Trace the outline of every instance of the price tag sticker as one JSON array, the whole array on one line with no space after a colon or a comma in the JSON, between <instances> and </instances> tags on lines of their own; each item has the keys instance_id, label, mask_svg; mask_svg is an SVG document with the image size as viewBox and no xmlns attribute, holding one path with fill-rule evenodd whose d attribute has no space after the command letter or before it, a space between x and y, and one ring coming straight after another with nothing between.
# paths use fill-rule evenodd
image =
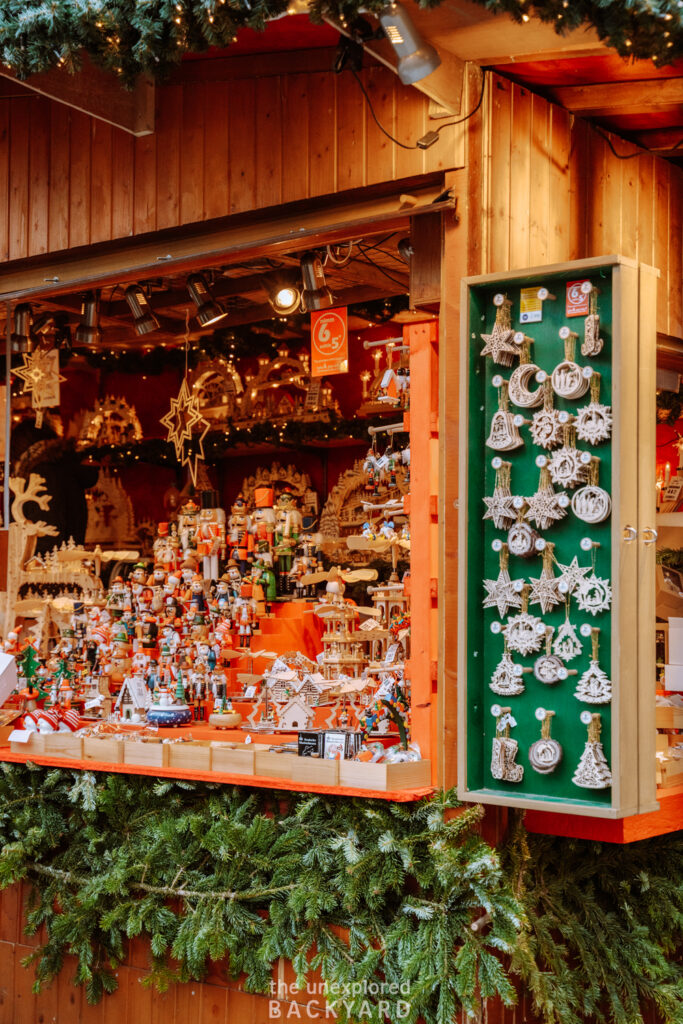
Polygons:
<instances>
[{"instance_id":1,"label":"price tag sticker","mask_svg":"<svg viewBox=\"0 0 683 1024\"><path fill-rule=\"evenodd\" d=\"M348 340L347 307L340 307L311 313L311 377L318 377L328 374L344 373L348 371Z\"/></svg>"},{"instance_id":2,"label":"price tag sticker","mask_svg":"<svg viewBox=\"0 0 683 1024\"><path fill-rule=\"evenodd\" d=\"M568 282L566 286L566 317L586 316L590 311L590 287L586 289L586 285L590 286L590 282L586 280L577 280L579 281Z\"/></svg>"}]
</instances>

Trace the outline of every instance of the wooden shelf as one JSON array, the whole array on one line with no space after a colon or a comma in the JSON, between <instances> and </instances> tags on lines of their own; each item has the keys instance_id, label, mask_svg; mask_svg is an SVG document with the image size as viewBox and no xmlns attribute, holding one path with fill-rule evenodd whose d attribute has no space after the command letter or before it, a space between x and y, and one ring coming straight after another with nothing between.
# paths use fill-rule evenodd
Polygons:
<instances>
[{"instance_id":1,"label":"wooden shelf","mask_svg":"<svg viewBox=\"0 0 683 1024\"><path fill-rule=\"evenodd\" d=\"M683 512L677 512L673 513L657 513L656 518L656 523L658 527L674 527L683 528Z\"/></svg>"},{"instance_id":2,"label":"wooden shelf","mask_svg":"<svg viewBox=\"0 0 683 1024\"><path fill-rule=\"evenodd\" d=\"M623 844L679 831L683 820L683 786L657 790L658 810L615 820L531 810L526 811L524 822L528 832Z\"/></svg>"}]
</instances>

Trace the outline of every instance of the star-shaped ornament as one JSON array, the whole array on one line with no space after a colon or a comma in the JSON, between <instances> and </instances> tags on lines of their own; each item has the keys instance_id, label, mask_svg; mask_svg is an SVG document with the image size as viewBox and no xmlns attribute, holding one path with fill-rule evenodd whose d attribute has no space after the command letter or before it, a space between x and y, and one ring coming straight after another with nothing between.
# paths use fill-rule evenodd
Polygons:
<instances>
[{"instance_id":1,"label":"star-shaped ornament","mask_svg":"<svg viewBox=\"0 0 683 1024\"><path fill-rule=\"evenodd\" d=\"M548 530L554 523L567 516L567 508L570 503L568 496L564 492L556 493L552 485L548 468L544 466L541 470L538 491L533 495L526 498L527 506L525 518L533 522L539 530Z\"/></svg>"},{"instance_id":2,"label":"star-shaped ornament","mask_svg":"<svg viewBox=\"0 0 683 1024\"><path fill-rule=\"evenodd\" d=\"M483 584L486 590L486 595L483 602L483 608L497 608L500 617L506 617L509 608L521 608L522 604L521 592L524 580L511 580L508 570L502 567L496 580L490 579L483 580Z\"/></svg>"},{"instance_id":3,"label":"star-shaped ornament","mask_svg":"<svg viewBox=\"0 0 683 1024\"><path fill-rule=\"evenodd\" d=\"M492 496L483 498L486 508L483 518L483 520L491 519L496 529L507 529L517 520L517 514L513 506L513 496L500 487L496 486Z\"/></svg>"},{"instance_id":4,"label":"star-shaped ornament","mask_svg":"<svg viewBox=\"0 0 683 1024\"><path fill-rule=\"evenodd\" d=\"M558 585L561 593L566 594L573 594L577 587L591 571L590 567L582 568L578 563L578 559L575 555L569 565L564 565L558 562L557 565L560 571L560 575L558 578Z\"/></svg>"},{"instance_id":5,"label":"star-shaped ornament","mask_svg":"<svg viewBox=\"0 0 683 1024\"><path fill-rule=\"evenodd\" d=\"M23 364L11 372L23 382L22 394L31 394L32 406L36 414L36 428L41 429L43 421L44 409L59 404L60 400L60 391L59 384L67 379L59 374L59 357L56 349L47 350L38 348L32 353L23 355Z\"/></svg>"},{"instance_id":6,"label":"star-shaped ornament","mask_svg":"<svg viewBox=\"0 0 683 1024\"><path fill-rule=\"evenodd\" d=\"M555 606L562 603L563 598L558 589L559 580L554 575L551 568L545 565L539 578L531 578L530 604L539 604L544 615L546 614Z\"/></svg>"},{"instance_id":7,"label":"star-shaped ornament","mask_svg":"<svg viewBox=\"0 0 683 1024\"><path fill-rule=\"evenodd\" d=\"M192 479L193 485L196 485L197 471L197 462L204 460L203 442L211 424L201 415L198 398L190 392L186 378L184 378L177 398L171 400L170 409L160 421L168 430L167 441L174 445L176 457L182 466L188 466ZM194 443L195 433L198 437Z\"/></svg>"},{"instance_id":8,"label":"star-shaped ornament","mask_svg":"<svg viewBox=\"0 0 683 1024\"><path fill-rule=\"evenodd\" d=\"M512 342L515 332L511 328L507 328L496 322L490 334L481 334L481 338L486 344L481 351L480 356L491 356L494 362L506 366L511 366L515 357L519 355L519 348Z\"/></svg>"}]
</instances>

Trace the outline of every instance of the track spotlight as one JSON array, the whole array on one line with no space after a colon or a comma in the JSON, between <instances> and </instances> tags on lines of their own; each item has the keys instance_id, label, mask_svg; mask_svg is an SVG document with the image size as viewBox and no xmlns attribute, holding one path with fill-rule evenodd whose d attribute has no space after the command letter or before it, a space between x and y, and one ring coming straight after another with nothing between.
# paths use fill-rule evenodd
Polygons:
<instances>
[{"instance_id":1,"label":"track spotlight","mask_svg":"<svg viewBox=\"0 0 683 1024\"><path fill-rule=\"evenodd\" d=\"M423 79L433 72L441 63L441 59L433 46L424 40L413 23L410 16L401 3L393 2L379 12L378 17L386 35L399 58L397 71L402 84L413 84Z\"/></svg>"},{"instance_id":2,"label":"track spotlight","mask_svg":"<svg viewBox=\"0 0 683 1024\"><path fill-rule=\"evenodd\" d=\"M214 300L206 280L202 274L191 274L187 280L187 289L197 309L196 317L199 324L203 327L213 324L227 315L219 303Z\"/></svg>"},{"instance_id":3,"label":"track spotlight","mask_svg":"<svg viewBox=\"0 0 683 1024\"><path fill-rule=\"evenodd\" d=\"M414 250L410 238L404 236L397 244L398 253L401 258L406 264L410 265L412 256L414 255Z\"/></svg>"},{"instance_id":4,"label":"track spotlight","mask_svg":"<svg viewBox=\"0 0 683 1024\"><path fill-rule=\"evenodd\" d=\"M146 294L141 285L135 284L127 287L125 291L125 298L133 315L135 331L139 335L144 335L158 329L160 325L153 313Z\"/></svg>"},{"instance_id":5,"label":"track spotlight","mask_svg":"<svg viewBox=\"0 0 683 1024\"><path fill-rule=\"evenodd\" d=\"M16 306L14 313L14 331L12 334L12 353L22 354L31 353L33 346L30 334L30 329L32 314L31 306L25 302Z\"/></svg>"},{"instance_id":6,"label":"track spotlight","mask_svg":"<svg viewBox=\"0 0 683 1024\"><path fill-rule=\"evenodd\" d=\"M301 304L301 285L297 275L291 274L284 275L278 274L272 277L264 279L264 287L267 293L270 304L277 315L286 316L295 312Z\"/></svg>"},{"instance_id":7,"label":"track spotlight","mask_svg":"<svg viewBox=\"0 0 683 1024\"><path fill-rule=\"evenodd\" d=\"M81 305L81 320L76 330L76 341L80 344L92 345L100 342L101 338L99 323L99 315L100 297L98 292L91 291L84 294Z\"/></svg>"},{"instance_id":8,"label":"track spotlight","mask_svg":"<svg viewBox=\"0 0 683 1024\"><path fill-rule=\"evenodd\" d=\"M302 300L306 311L313 311L327 308L333 305L333 298L331 290L327 287L322 262L319 255L313 251L303 254L300 261L303 285Z\"/></svg>"}]
</instances>

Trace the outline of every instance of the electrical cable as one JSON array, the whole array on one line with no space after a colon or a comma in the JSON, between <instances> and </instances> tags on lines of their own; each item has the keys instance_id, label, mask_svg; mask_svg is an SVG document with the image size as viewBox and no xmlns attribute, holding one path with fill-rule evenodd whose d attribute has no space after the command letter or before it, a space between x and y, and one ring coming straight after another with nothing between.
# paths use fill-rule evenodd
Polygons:
<instances>
[{"instance_id":1,"label":"electrical cable","mask_svg":"<svg viewBox=\"0 0 683 1024\"><path fill-rule=\"evenodd\" d=\"M481 91L476 106L466 115L461 119L443 124L436 129L436 133L439 134L445 127L456 126L466 122L476 114L481 106L484 96L487 80L486 72L483 72Z\"/></svg>"},{"instance_id":2,"label":"electrical cable","mask_svg":"<svg viewBox=\"0 0 683 1024\"><path fill-rule=\"evenodd\" d=\"M383 126L378 119L373 107L372 102L358 74L354 68L349 68L363 94L368 105L371 114L377 126L386 137L391 141L400 147L407 150L414 150L419 148L416 144L408 145L401 142L391 135Z\"/></svg>"},{"instance_id":3,"label":"electrical cable","mask_svg":"<svg viewBox=\"0 0 683 1024\"><path fill-rule=\"evenodd\" d=\"M640 157L644 155L652 155L652 151L646 148L641 149L637 152L630 154L619 154L614 147L609 136L598 127L593 125L595 131L607 144L613 155L620 160L628 160ZM671 153L683 146L683 136L671 149Z\"/></svg>"},{"instance_id":4,"label":"electrical cable","mask_svg":"<svg viewBox=\"0 0 683 1024\"><path fill-rule=\"evenodd\" d=\"M392 275L384 268L365 253L359 244L357 247L360 257L366 262L374 267L395 284L399 285L403 289L405 289L405 282L398 279Z\"/></svg>"}]
</instances>

